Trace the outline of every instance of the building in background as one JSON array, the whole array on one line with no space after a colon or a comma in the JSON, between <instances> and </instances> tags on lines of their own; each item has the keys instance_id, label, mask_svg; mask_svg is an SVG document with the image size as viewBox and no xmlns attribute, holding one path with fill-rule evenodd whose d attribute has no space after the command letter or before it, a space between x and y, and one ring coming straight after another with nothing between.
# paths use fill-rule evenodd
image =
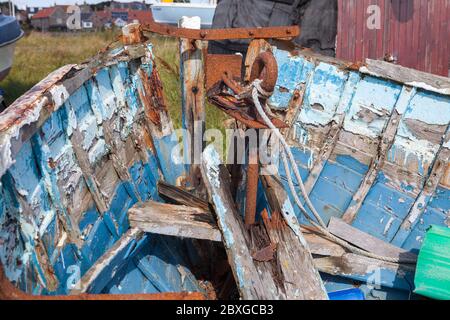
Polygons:
<instances>
[{"instance_id":1,"label":"building in background","mask_svg":"<svg viewBox=\"0 0 450 320\"><path fill-rule=\"evenodd\" d=\"M28 7L27 5L26 10L28 17L28 19L32 20L30 19L38 12L43 9L45 8L41 7Z\"/></svg>"},{"instance_id":2,"label":"building in background","mask_svg":"<svg viewBox=\"0 0 450 320\"><path fill-rule=\"evenodd\" d=\"M94 29L110 28L113 26L118 27L122 27L127 24L132 23L143 23L141 24L149 23L153 20L152 16L152 12L149 10L141 10L119 9L104 9L106 10L98 11L94 12L92 17Z\"/></svg>"},{"instance_id":3,"label":"building in background","mask_svg":"<svg viewBox=\"0 0 450 320\"><path fill-rule=\"evenodd\" d=\"M49 8L42 9L32 16L31 20L31 24L33 28L44 32L49 31L63 31L67 30L67 21L68 17L67 6L58 5L53 7Z\"/></svg>"},{"instance_id":4,"label":"building in background","mask_svg":"<svg viewBox=\"0 0 450 320\"><path fill-rule=\"evenodd\" d=\"M150 9L150 4L147 4L146 1L140 1L142 2L137 1L131 2L127 2L111 1L109 6L112 10L117 9L137 10L145 11Z\"/></svg>"},{"instance_id":5,"label":"building in background","mask_svg":"<svg viewBox=\"0 0 450 320\"><path fill-rule=\"evenodd\" d=\"M336 57L350 61L363 61L367 58L376 59L384 59L408 67L435 74L445 76L449 76L450 62L450 0L339 0L338 5L338 26L336 48ZM370 19L378 9L380 14L380 28L370 28Z\"/></svg>"},{"instance_id":6,"label":"building in background","mask_svg":"<svg viewBox=\"0 0 450 320\"><path fill-rule=\"evenodd\" d=\"M94 13L92 12L82 12L81 15L81 24L82 30L84 30L89 31L94 29L94 20L93 22Z\"/></svg>"}]
</instances>

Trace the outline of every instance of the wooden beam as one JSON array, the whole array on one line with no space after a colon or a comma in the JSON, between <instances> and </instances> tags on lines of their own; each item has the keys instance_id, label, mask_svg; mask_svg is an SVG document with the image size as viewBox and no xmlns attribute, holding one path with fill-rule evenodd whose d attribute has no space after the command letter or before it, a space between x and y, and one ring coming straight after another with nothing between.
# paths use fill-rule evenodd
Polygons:
<instances>
[{"instance_id":1,"label":"wooden beam","mask_svg":"<svg viewBox=\"0 0 450 320\"><path fill-rule=\"evenodd\" d=\"M361 281L374 279L374 272L379 269L390 274L394 279L399 271L399 281L387 280L380 279L383 285L390 287L399 287L407 290L407 284L413 277L414 267L384 262L351 253L341 246L328 239L314 227L302 225L293 225L293 228L286 226L285 220L272 217L268 222L266 217L266 227L271 241L276 247L277 264L282 270L282 280L286 293L282 298L291 299L304 299L303 294L308 288L312 288L310 281L305 280L305 274L314 273L314 267L321 272ZM298 248L299 244L304 245L293 230L300 228L312 256L313 266L310 265L311 261L305 263L303 255L298 253L305 252ZM237 224L242 225L242 234L228 234L227 238L223 239L225 246L232 240L243 238L246 246L249 240L241 218L238 213L234 213L240 218L236 218ZM202 213L203 217L212 221L204 226L206 231L211 233L218 232L211 212L207 211ZM247 263L252 264L256 271L260 268L250 257L252 252L247 247L240 247L249 254ZM238 256L230 264L234 262L233 269L244 270ZM191 211L184 211L184 215L195 216L186 218L191 221L198 214ZM373 249L355 240L351 240L357 245L369 250ZM167 228L169 220L165 219L161 224L162 228ZM242 254L235 245L226 251L234 250L238 253ZM214 241L223 241L219 232L217 239L208 239ZM307 265L312 266L310 270L303 270ZM270 191L268 197L272 198L274 193ZM379 253L388 254L384 251L374 250ZM358 230L351 230L355 233L363 233ZM221 202L218 198L216 204L220 206ZM297 291L299 284L303 290ZM143 225L138 226L147 232ZM198 239L197 233L191 236ZM391 245L383 243L381 247ZM272 286L274 284L269 280L268 284ZM155 230L161 230L159 225ZM310 291L310 297L315 296ZM232 214L232 208L228 213ZM264 283L262 276L260 281ZM172 206L178 208L182 206ZM361 238L366 239L366 235Z\"/></svg>"},{"instance_id":2,"label":"wooden beam","mask_svg":"<svg viewBox=\"0 0 450 320\"><path fill-rule=\"evenodd\" d=\"M211 222L203 226L208 229L211 234L219 230L213 214L210 210L208 203L194 196L180 188L173 186L162 181L159 181L158 186L160 194L182 205L193 208L198 208L205 211L202 212L206 220ZM300 228L310 249L312 254L326 256L341 256L347 252L339 245L323 237L315 228L302 225ZM196 215L197 213L193 210L185 210L182 215ZM148 232L151 231L144 230L142 225L136 225L136 227ZM214 241L222 242L221 234L219 239L210 239ZM194 220L194 217L186 217L186 220ZM199 238L195 235L193 235L194 238Z\"/></svg>"},{"instance_id":3,"label":"wooden beam","mask_svg":"<svg viewBox=\"0 0 450 320\"><path fill-rule=\"evenodd\" d=\"M129 219L131 227L137 228L145 232L180 237L216 241L220 242L222 238L219 230L210 212L197 208L180 205L174 205L148 201L135 206L128 211Z\"/></svg>"},{"instance_id":4,"label":"wooden beam","mask_svg":"<svg viewBox=\"0 0 450 320\"><path fill-rule=\"evenodd\" d=\"M200 169L200 156L203 149L203 134L205 126L205 78L203 50L206 46L205 42L185 39L180 39L180 71L182 91L182 114L183 128L188 136L184 138L184 152L186 163L190 164L188 180L190 186L196 188L202 184ZM201 25L196 21L187 19L180 21L180 27L185 28L200 29ZM194 139L199 137L201 139Z\"/></svg>"},{"instance_id":5,"label":"wooden beam","mask_svg":"<svg viewBox=\"0 0 450 320\"><path fill-rule=\"evenodd\" d=\"M346 249L332 241L324 237L324 235L319 232L316 228L309 226L301 225L301 230L304 237L307 243L311 253L313 256L335 256L339 257L347 253Z\"/></svg>"},{"instance_id":6,"label":"wooden beam","mask_svg":"<svg viewBox=\"0 0 450 320\"><path fill-rule=\"evenodd\" d=\"M214 207L219 227L222 233L223 241L228 258L241 298L248 300L275 299L284 299L283 293L276 284L273 278L264 269L256 267L256 263L252 258L249 247L250 241L248 232L244 225L242 217L237 209L231 193L231 185L230 176L225 166L221 163L219 155L212 145L204 149L201 170L202 174L211 202Z\"/></svg>"},{"instance_id":7,"label":"wooden beam","mask_svg":"<svg viewBox=\"0 0 450 320\"><path fill-rule=\"evenodd\" d=\"M398 245L403 245L404 242L409 235L411 231L415 226L426 209L441 180L449 169L448 165L450 157L450 149L444 146L446 141L450 141L450 127L449 127L445 136L444 136L442 144L438 152L430 173L425 182L422 190L416 199L413 205L401 225L399 230L392 241Z\"/></svg>"},{"instance_id":8,"label":"wooden beam","mask_svg":"<svg viewBox=\"0 0 450 320\"><path fill-rule=\"evenodd\" d=\"M365 65L361 67L359 71L362 73L391 80L422 89L449 96L450 94L450 81L448 77L446 77L435 75L429 73L408 68L398 65L378 60L366 59Z\"/></svg>"},{"instance_id":9,"label":"wooden beam","mask_svg":"<svg viewBox=\"0 0 450 320\"><path fill-rule=\"evenodd\" d=\"M345 116L341 115L339 119L338 123L332 123L329 131L328 132L328 137L315 162L305 183L305 189L308 194L310 194L317 182L326 164L334 150L337 143L339 139L339 135L341 131Z\"/></svg>"},{"instance_id":10,"label":"wooden beam","mask_svg":"<svg viewBox=\"0 0 450 320\"><path fill-rule=\"evenodd\" d=\"M158 190L159 194L167 199L176 203L182 205L199 208L205 211L205 212L210 210L209 203L206 201L190 193L179 187L174 186L167 183L163 181L158 181Z\"/></svg>"},{"instance_id":11,"label":"wooden beam","mask_svg":"<svg viewBox=\"0 0 450 320\"><path fill-rule=\"evenodd\" d=\"M347 253L339 257L332 256L322 257L316 257L314 260L316 267L322 272L327 274L340 276L359 281L375 286L381 286L409 291L413 291L414 274L415 270L414 266L406 265L400 265L386 262L351 253Z\"/></svg>"},{"instance_id":12,"label":"wooden beam","mask_svg":"<svg viewBox=\"0 0 450 320\"><path fill-rule=\"evenodd\" d=\"M336 236L351 243L360 248L378 255L395 258L417 259L416 255L403 249L399 248L366 233L358 229L353 227L342 220L334 217L331 217L328 227L329 231Z\"/></svg>"},{"instance_id":13,"label":"wooden beam","mask_svg":"<svg viewBox=\"0 0 450 320\"><path fill-rule=\"evenodd\" d=\"M130 228L112 247L103 254L85 274L70 292L71 295L78 295L84 293L100 293L101 291L121 268L126 263L129 256L126 256L127 253L130 254L129 250L138 240L144 236L143 232L135 228Z\"/></svg>"},{"instance_id":14,"label":"wooden beam","mask_svg":"<svg viewBox=\"0 0 450 320\"><path fill-rule=\"evenodd\" d=\"M262 181L271 210L272 214L272 222L268 221L268 216L263 215L267 230L273 243L277 244L277 253L279 265L282 270L288 299L317 300L327 300L328 296L318 271L315 267L311 253L295 216L294 211L287 194L280 181L273 176L263 176ZM277 223L276 220L282 221Z\"/></svg>"},{"instance_id":15,"label":"wooden beam","mask_svg":"<svg viewBox=\"0 0 450 320\"><path fill-rule=\"evenodd\" d=\"M87 152L83 149L82 145L83 137L81 133L78 129L74 129L72 135L70 139L77 162L81 170L86 183L99 212L103 214L108 211L108 207L104 198L99 188L99 184L95 176L91 166Z\"/></svg>"},{"instance_id":16,"label":"wooden beam","mask_svg":"<svg viewBox=\"0 0 450 320\"><path fill-rule=\"evenodd\" d=\"M320 272L335 275L369 284L375 286L382 286L404 290L408 291L412 290L411 285L414 280L415 265L410 265L390 263L356 254L350 252L341 246L329 240L314 227L301 225L301 229L304 234L313 255L314 260L314 264ZM390 246L388 243L384 245Z\"/></svg>"}]
</instances>

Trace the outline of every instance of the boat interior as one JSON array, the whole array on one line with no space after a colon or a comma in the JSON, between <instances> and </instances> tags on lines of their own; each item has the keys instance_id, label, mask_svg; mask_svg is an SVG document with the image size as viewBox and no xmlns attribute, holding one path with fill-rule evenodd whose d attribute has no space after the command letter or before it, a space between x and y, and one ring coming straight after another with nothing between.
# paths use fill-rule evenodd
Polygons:
<instances>
[{"instance_id":1,"label":"boat interior","mask_svg":"<svg viewBox=\"0 0 450 320\"><path fill-rule=\"evenodd\" d=\"M296 191L303 186L308 197L299 200L313 218L309 202L334 236L360 249L353 250L325 235L301 209L289 183L296 172L287 172L281 158L274 163L278 173L271 175L259 175L257 170L254 192L246 188L251 177L251 165L227 166L212 144L204 147L201 163L193 165L173 160L179 141L165 103L163 88L151 42L143 39L139 33L124 33L123 44L108 49L84 64L65 66L49 75L0 115L0 287L13 286L14 290L0 290L0 296L14 298L80 297L98 299L104 297L163 298L162 294L173 293L178 298L211 299L328 299L333 292L358 288L364 299L414 299L414 264L401 262L416 260L427 230L432 225L450 227L450 173L448 162L450 151L450 80L383 62L370 60L360 64L348 63L261 39L252 41L246 56L210 57L204 50L209 33L197 40L180 40L183 127L192 133L194 121L205 121L205 108L218 107L232 117L235 128L266 128L261 120L225 104L235 99L236 83L245 86L255 79L254 66L265 62L261 54L269 52L276 63L275 84L267 103L283 137L289 145L302 180L294 183ZM243 223L249 206L257 213L252 226ZM361 250L389 258L384 260L365 255ZM188 144L184 152L196 152ZM234 78L222 76L227 70Z\"/></svg>"}]
</instances>

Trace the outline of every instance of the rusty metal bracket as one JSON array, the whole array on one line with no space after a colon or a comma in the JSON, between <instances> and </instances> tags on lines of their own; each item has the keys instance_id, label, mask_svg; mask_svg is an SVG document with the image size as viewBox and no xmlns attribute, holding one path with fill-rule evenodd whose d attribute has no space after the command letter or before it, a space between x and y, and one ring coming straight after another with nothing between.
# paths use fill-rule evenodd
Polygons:
<instances>
[{"instance_id":1,"label":"rusty metal bracket","mask_svg":"<svg viewBox=\"0 0 450 320\"><path fill-rule=\"evenodd\" d=\"M242 56L234 54L206 54L206 64L205 68L206 82L206 89L209 90L216 83L222 79L225 73L229 74L232 77L236 75L239 79L241 75L242 63Z\"/></svg>"},{"instance_id":2,"label":"rusty metal bracket","mask_svg":"<svg viewBox=\"0 0 450 320\"><path fill-rule=\"evenodd\" d=\"M300 33L300 28L296 26L268 27L260 28L239 28L217 29L202 29L200 30L196 29L178 28L170 25L158 23L154 21L147 24L142 24L140 28L142 32L149 32L167 36L196 40L202 40L206 41L217 40L242 39L291 39L297 37Z\"/></svg>"},{"instance_id":3,"label":"rusty metal bracket","mask_svg":"<svg viewBox=\"0 0 450 320\"><path fill-rule=\"evenodd\" d=\"M252 89L250 89L239 82L240 75L224 73L220 81L216 82L207 92L207 97L211 103L233 118L250 128L257 129L270 129L259 117L254 109L253 101L250 97L246 98L240 98L236 96ZM272 53L267 51L260 54L255 61L252 67L252 75L251 80L262 79L261 86L266 92L272 92L275 87L278 75L278 69L276 61ZM271 120L277 128L289 128L286 123L274 117L268 115Z\"/></svg>"},{"instance_id":4,"label":"rusty metal bracket","mask_svg":"<svg viewBox=\"0 0 450 320\"><path fill-rule=\"evenodd\" d=\"M264 122L259 116L251 96L253 85L244 86L241 80L237 80L237 75L233 75L225 72L220 80L208 91L207 95L210 102L230 116L242 123L248 128L257 129L269 129ZM260 145L256 146L249 146L248 156L249 162L247 169L246 204L245 205L245 224L248 228L255 224L256 218L256 205L260 166L258 154ZM257 79L261 80L260 87L267 93L259 99L265 103L275 88L278 76L278 66L273 53L269 51L265 51L258 55L252 65L250 81L252 82ZM286 123L268 114L273 124L278 128L284 128L288 127Z\"/></svg>"}]
</instances>

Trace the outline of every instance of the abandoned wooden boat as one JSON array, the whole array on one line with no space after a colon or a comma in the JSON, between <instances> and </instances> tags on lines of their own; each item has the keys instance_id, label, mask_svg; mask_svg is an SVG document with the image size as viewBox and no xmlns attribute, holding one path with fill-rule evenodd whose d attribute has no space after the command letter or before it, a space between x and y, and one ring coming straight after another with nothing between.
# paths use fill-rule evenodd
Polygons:
<instances>
[{"instance_id":1,"label":"abandoned wooden boat","mask_svg":"<svg viewBox=\"0 0 450 320\"><path fill-rule=\"evenodd\" d=\"M299 181L292 186L292 172L284 169L282 160L278 160L279 174L259 176L256 166L256 184L246 191L246 185L255 175L252 165L224 167L213 145L205 147L200 164L185 165L172 159L172 150L179 144L165 104L151 43L144 43L144 28L135 26L124 29L123 45L100 54L87 64L66 66L52 73L0 115L0 255L3 272L0 276L0 297L9 298L112 298L101 294L114 294L118 298L164 298L144 294L179 293L165 298L234 298L237 291L243 299L323 299L341 297L373 299L413 299L415 261L426 231L432 225L450 227L450 173L449 166L450 80L378 61L354 65L302 51L285 50L280 44L256 40L251 43L242 72L242 56L206 56L206 81L202 57L206 40L223 38L223 30L209 31L152 28L158 32L195 40L181 40L181 69L183 100L183 125L191 135L196 121L204 122L206 88L211 102L250 128L266 128L261 119L220 103L240 100L230 91L238 91L256 79L251 70L261 71L260 93L264 93L264 81L276 74L274 92L263 97L271 108L273 124L277 122L298 166L305 190L299 204L296 198ZM297 32L289 28L226 31L230 38L284 38ZM246 227L242 216L253 209L262 218ZM303 205L312 217L315 209L326 226L308 219L299 207ZM268 63L273 57L277 69L270 74ZM186 154L194 152L194 146L186 144Z\"/></svg>"}]
</instances>

